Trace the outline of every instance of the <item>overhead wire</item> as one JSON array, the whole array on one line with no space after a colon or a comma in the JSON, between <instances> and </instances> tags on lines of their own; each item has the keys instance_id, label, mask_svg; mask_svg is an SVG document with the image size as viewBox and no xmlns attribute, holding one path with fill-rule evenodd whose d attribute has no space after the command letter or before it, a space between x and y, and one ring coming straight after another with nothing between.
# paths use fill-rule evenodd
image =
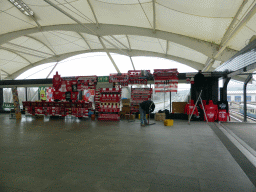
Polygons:
<instances>
[{"instance_id":1,"label":"overhead wire","mask_svg":"<svg viewBox=\"0 0 256 192\"><path fill-rule=\"evenodd\" d=\"M0 59L0 60L7 61L7 62L11 62L13 60L9 60L1 58ZM15 63L26 64L28 63L17 61L15 61ZM0 66L5 66L3 65L8 64L6 63ZM16 56L18 56L17 54Z\"/></svg>"},{"instance_id":2,"label":"overhead wire","mask_svg":"<svg viewBox=\"0 0 256 192\"><path fill-rule=\"evenodd\" d=\"M64 1L77 11L85 17L88 18L89 22L90 20L92 24L93 23L95 22L92 20L80 11L71 4L65 0ZM64 6L64 5L63 4L63 6Z\"/></svg>"},{"instance_id":3,"label":"overhead wire","mask_svg":"<svg viewBox=\"0 0 256 192\"><path fill-rule=\"evenodd\" d=\"M174 9L171 8L158 2L155 3L161 6L166 8L167 9L177 12L188 15L200 17L209 18L226 18L224 19L233 18L231 16L229 17L214 17L199 15L193 14L182 11L181 11Z\"/></svg>"},{"instance_id":4,"label":"overhead wire","mask_svg":"<svg viewBox=\"0 0 256 192\"><path fill-rule=\"evenodd\" d=\"M138 0L139 3L148 21L152 29L152 25L143 7L140 1L141 0Z\"/></svg>"},{"instance_id":5,"label":"overhead wire","mask_svg":"<svg viewBox=\"0 0 256 192\"><path fill-rule=\"evenodd\" d=\"M102 36L103 37L100 37L98 33L89 27L85 25L81 22L68 13L67 12L65 13L63 13L63 11L66 12L63 10L61 9L50 1L48 0L43 0L46 2L57 9L58 10L70 18L75 21L79 24L81 25L88 30L94 35L99 37L103 39L104 41L108 42L108 43L113 45L114 44L110 42ZM117 48L126 55L128 55L127 53L123 51L118 47L116 47L115 45L113 46Z\"/></svg>"},{"instance_id":6,"label":"overhead wire","mask_svg":"<svg viewBox=\"0 0 256 192\"><path fill-rule=\"evenodd\" d=\"M81 48L87 48L79 45L78 44L74 43L75 41L71 41L64 38L54 33L53 33L50 31L48 33L52 34L53 35L60 38L61 39L65 40L65 41L68 41L69 43L71 43L79 47L81 47ZM76 40L76 41L78 41ZM78 39L79 40L79 39Z\"/></svg>"},{"instance_id":7,"label":"overhead wire","mask_svg":"<svg viewBox=\"0 0 256 192\"><path fill-rule=\"evenodd\" d=\"M48 66L42 69L35 72L36 73L31 74L28 76L23 79L27 79L27 78L32 76L47 69L51 67L53 66L51 65L56 65L54 64L50 65L52 66Z\"/></svg>"},{"instance_id":8,"label":"overhead wire","mask_svg":"<svg viewBox=\"0 0 256 192\"><path fill-rule=\"evenodd\" d=\"M38 26L33 24L32 24L28 22L13 15L4 11L0 11L2 12L17 19L24 22L33 26Z\"/></svg>"}]
</instances>

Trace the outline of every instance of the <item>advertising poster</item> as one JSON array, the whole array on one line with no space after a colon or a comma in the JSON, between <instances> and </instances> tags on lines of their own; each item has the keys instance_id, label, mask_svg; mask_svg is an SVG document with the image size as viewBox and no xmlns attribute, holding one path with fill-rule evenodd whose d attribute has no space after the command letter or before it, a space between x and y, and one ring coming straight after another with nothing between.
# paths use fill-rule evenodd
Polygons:
<instances>
[{"instance_id":1,"label":"advertising poster","mask_svg":"<svg viewBox=\"0 0 256 192\"><path fill-rule=\"evenodd\" d=\"M54 89L51 87L49 87L48 89L47 87L46 94L47 101L51 101L49 102L53 101L53 95Z\"/></svg>"},{"instance_id":2,"label":"advertising poster","mask_svg":"<svg viewBox=\"0 0 256 192\"><path fill-rule=\"evenodd\" d=\"M90 102L88 101L93 102L95 93L95 90L93 89L87 89L89 90L84 90L83 93L83 100L85 100L86 102Z\"/></svg>"},{"instance_id":3,"label":"advertising poster","mask_svg":"<svg viewBox=\"0 0 256 192\"><path fill-rule=\"evenodd\" d=\"M46 101L46 97L47 99L46 94L46 87L39 87L38 92L39 92L39 96L40 96L39 100L44 101Z\"/></svg>"}]
</instances>

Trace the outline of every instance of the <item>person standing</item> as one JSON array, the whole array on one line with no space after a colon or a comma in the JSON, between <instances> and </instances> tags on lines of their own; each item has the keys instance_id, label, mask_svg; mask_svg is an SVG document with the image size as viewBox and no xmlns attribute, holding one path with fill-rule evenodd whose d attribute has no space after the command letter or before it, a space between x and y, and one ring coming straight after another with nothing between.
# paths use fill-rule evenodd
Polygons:
<instances>
[{"instance_id":1,"label":"person standing","mask_svg":"<svg viewBox=\"0 0 256 192\"><path fill-rule=\"evenodd\" d=\"M142 101L144 102L140 103L139 107L140 117L141 122L141 126L144 126L148 124L146 118L146 114L148 114L154 111L155 107L155 105L153 101L149 100L145 101Z\"/></svg>"}]
</instances>

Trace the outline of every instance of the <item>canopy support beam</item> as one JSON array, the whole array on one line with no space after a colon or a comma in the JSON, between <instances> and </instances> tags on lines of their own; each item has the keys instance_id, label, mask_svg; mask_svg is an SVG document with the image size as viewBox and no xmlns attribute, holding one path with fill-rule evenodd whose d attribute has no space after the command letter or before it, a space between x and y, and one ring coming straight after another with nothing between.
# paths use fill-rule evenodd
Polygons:
<instances>
[{"instance_id":1,"label":"canopy support beam","mask_svg":"<svg viewBox=\"0 0 256 192\"><path fill-rule=\"evenodd\" d=\"M54 49L51 48L43 42L42 41L35 38L31 36L27 35L24 36L32 39L40 43L46 47L55 55L57 54L52 50Z\"/></svg>"},{"instance_id":2,"label":"canopy support beam","mask_svg":"<svg viewBox=\"0 0 256 192\"><path fill-rule=\"evenodd\" d=\"M104 49L112 63L118 73L121 73L119 69L113 59L109 52L109 51L106 47L104 43L101 38L101 37L98 36L98 38Z\"/></svg>"},{"instance_id":3,"label":"canopy support beam","mask_svg":"<svg viewBox=\"0 0 256 192\"><path fill-rule=\"evenodd\" d=\"M244 122L247 122L247 92L246 91L248 82L251 81L252 77L252 74L249 74L244 83L243 89L244 101Z\"/></svg>"},{"instance_id":4,"label":"canopy support beam","mask_svg":"<svg viewBox=\"0 0 256 192\"><path fill-rule=\"evenodd\" d=\"M88 42L81 33L77 32L81 38L82 38L89 48L91 50L92 50Z\"/></svg>"},{"instance_id":5,"label":"canopy support beam","mask_svg":"<svg viewBox=\"0 0 256 192\"><path fill-rule=\"evenodd\" d=\"M253 16L256 12L256 4L255 4L245 17L236 25L238 27L234 28L235 22L236 22L239 15L243 9L248 0L244 0L237 12L231 23L228 28L223 37L221 42L219 46L219 50L215 53L213 57L211 59L214 61L209 61L209 63L206 63L206 67L202 70L204 71L208 71L210 67L212 67L213 64L215 60L225 49L230 41L242 28Z\"/></svg>"},{"instance_id":6,"label":"canopy support beam","mask_svg":"<svg viewBox=\"0 0 256 192\"><path fill-rule=\"evenodd\" d=\"M87 0L88 3L93 14L96 24L97 28L99 28L99 23L95 13L93 7L90 2L90 0Z\"/></svg>"}]
</instances>

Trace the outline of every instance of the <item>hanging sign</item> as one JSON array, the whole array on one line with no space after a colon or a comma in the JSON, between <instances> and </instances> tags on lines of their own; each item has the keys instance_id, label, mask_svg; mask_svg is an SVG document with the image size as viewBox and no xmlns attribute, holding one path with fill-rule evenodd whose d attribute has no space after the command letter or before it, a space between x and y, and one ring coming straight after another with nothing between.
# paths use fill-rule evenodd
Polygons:
<instances>
[{"instance_id":1,"label":"hanging sign","mask_svg":"<svg viewBox=\"0 0 256 192\"><path fill-rule=\"evenodd\" d=\"M100 76L102 77L98 77L98 82L109 82L109 76Z\"/></svg>"}]
</instances>

